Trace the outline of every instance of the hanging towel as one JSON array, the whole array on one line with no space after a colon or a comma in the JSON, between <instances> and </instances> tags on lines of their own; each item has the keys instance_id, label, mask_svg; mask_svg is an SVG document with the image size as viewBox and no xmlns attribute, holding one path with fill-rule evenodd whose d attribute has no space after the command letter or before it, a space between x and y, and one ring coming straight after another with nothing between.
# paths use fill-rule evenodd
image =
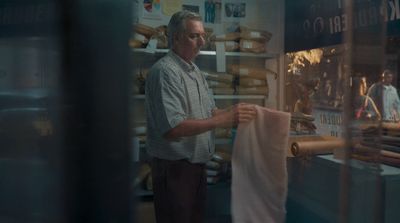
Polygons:
<instances>
[{"instance_id":1,"label":"hanging towel","mask_svg":"<svg viewBox=\"0 0 400 223\"><path fill-rule=\"evenodd\" d=\"M257 112L257 117L249 123L241 124L238 127L233 149L232 164L232 201L231 205L232 217L234 223L284 223L286 212L285 206L287 193L287 182L286 153L288 142L290 119L290 113L273 110L258 106L256 106Z\"/></svg>"}]
</instances>

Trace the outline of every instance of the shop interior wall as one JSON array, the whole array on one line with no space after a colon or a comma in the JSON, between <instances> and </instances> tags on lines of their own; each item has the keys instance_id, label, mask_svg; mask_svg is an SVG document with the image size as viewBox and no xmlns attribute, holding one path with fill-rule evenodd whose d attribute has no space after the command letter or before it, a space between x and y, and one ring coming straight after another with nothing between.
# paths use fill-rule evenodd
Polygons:
<instances>
[{"instance_id":1,"label":"shop interior wall","mask_svg":"<svg viewBox=\"0 0 400 223\"><path fill-rule=\"evenodd\" d=\"M272 33L272 37L267 46L267 53L274 53L279 55L280 60L266 60L265 65L271 69L279 72L278 79L274 79L271 75L268 75L269 91L269 96L265 106L279 109L283 103L283 86L284 74L279 71L283 71L283 46L284 12L283 14L284 1L276 0L248 0L244 1L232 0L221 0L221 23L209 23L205 22L204 25L207 28L212 28L215 35L224 34L227 26L235 23L246 26L253 29L266 30ZM136 13L133 19L133 23L141 23L153 27L157 27L161 25L167 25L171 16L162 13L163 9L161 7L161 12L159 18L155 19L145 17L143 1L136 0L133 9ZM225 3L245 3L246 10L245 17L239 18L227 17L225 11ZM208 0L182 0L182 5L198 6L199 13L204 19L205 11L205 2ZM200 69L204 69L200 64Z\"/></svg>"}]
</instances>

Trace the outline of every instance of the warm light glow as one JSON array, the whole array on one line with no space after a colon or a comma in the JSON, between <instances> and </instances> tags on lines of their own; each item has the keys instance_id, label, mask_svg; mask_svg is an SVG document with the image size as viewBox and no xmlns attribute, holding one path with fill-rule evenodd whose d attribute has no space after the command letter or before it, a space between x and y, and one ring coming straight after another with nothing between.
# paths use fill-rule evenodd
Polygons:
<instances>
[{"instance_id":1,"label":"warm light glow","mask_svg":"<svg viewBox=\"0 0 400 223\"><path fill-rule=\"evenodd\" d=\"M299 71L301 67L305 67L307 63L311 65L318 64L320 63L321 59L323 56L323 51L320 49L311 49L313 50L300 51L292 53L288 53L287 56L292 59L291 63L288 64L288 72L295 73Z\"/></svg>"}]
</instances>

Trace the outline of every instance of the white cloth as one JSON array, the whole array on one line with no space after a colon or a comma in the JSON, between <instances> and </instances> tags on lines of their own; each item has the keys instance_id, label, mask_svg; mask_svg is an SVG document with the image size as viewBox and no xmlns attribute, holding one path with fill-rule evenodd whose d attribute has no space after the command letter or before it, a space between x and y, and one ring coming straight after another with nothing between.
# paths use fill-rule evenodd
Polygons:
<instances>
[{"instance_id":1,"label":"white cloth","mask_svg":"<svg viewBox=\"0 0 400 223\"><path fill-rule=\"evenodd\" d=\"M286 152L288 143L290 119L290 114L285 112L278 111L256 106L257 112L257 117L252 121L248 123L239 125L237 131L233 149L232 164L232 195L231 210L234 223L283 223L285 220L286 210L285 206L287 193L287 181Z\"/></svg>"}]
</instances>

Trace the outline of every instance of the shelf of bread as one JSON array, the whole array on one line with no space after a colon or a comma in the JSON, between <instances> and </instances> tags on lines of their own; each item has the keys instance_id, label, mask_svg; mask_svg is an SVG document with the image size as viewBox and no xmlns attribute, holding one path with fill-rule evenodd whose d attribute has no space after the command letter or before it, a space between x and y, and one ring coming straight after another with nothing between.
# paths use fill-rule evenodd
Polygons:
<instances>
[{"instance_id":1,"label":"shelf of bread","mask_svg":"<svg viewBox=\"0 0 400 223\"><path fill-rule=\"evenodd\" d=\"M278 57L278 53L261 53L241 52L225 52L225 56L238 57L250 57L265 58L270 59ZM156 49L152 50L145 48L132 48L132 51L136 53L143 53L151 55L164 54L165 54L170 50L168 49ZM199 56L203 55L207 56L207 55L211 56L215 56L217 54L216 51L200 51Z\"/></svg>"},{"instance_id":2,"label":"shelf of bread","mask_svg":"<svg viewBox=\"0 0 400 223\"><path fill-rule=\"evenodd\" d=\"M227 99L225 100L234 99L264 99L267 97L264 95L214 95L214 99ZM134 95L133 98L139 100L143 100L145 99L145 95L141 94L136 94L138 95Z\"/></svg>"},{"instance_id":3,"label":"shelf of bread","mask_svg":"<svg viewBox=\"0 0 400 223\"><path fill-rule=\"evenodd\" d=\"M263 56L263 54L268 52L268 43L273 35L272 33L267 30L256 29L252 27L242 25L230 30L226 30L222 33L216 32L211 28L205 27L205 36L204 55L214 55L217 47L217 43L224 45L224 48L228 55L237 56L237 52L244 53L249 53L248 56ZM132 35L129 41L129 46L140 51L142 50L146 52L150 51L154 53L158 52L163 53L167 51L168 45L167 26L166 24L162 24L156 27L149 26L141 23L133 24Z\"/></svg>"}]
</instances>

